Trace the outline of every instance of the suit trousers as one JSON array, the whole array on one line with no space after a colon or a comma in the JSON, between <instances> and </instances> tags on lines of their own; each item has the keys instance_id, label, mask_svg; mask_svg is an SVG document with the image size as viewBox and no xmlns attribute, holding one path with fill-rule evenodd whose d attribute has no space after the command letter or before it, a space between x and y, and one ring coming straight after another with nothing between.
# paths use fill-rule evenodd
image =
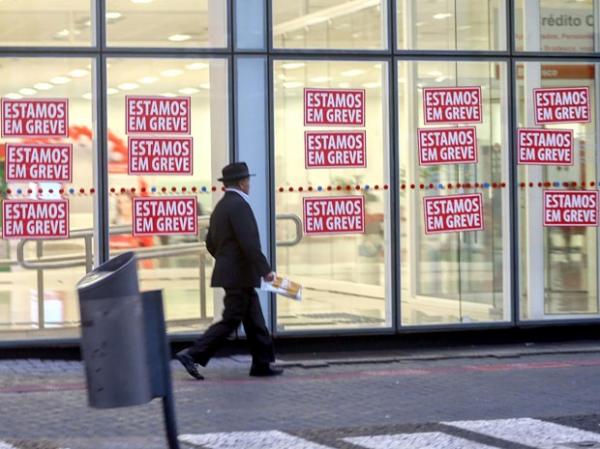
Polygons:
<instances>
[{"instance_id":1,"label":"suit trousers","mask_svg":"<svg viewBox=\"0 0 600 449\"><path fill-rule=\"evenodd\" d=\"M249 344L253 364L268 364L275 361L273 343L269 332L265 324L258 296L254 288L243 288L235 289L225 288L224 308L222 320L210 326L204 334L194 342L193 346L189 348L189 353L194 359L196 363L205 366L225 340L242 322Z\"/></svg>"}]
</instances>

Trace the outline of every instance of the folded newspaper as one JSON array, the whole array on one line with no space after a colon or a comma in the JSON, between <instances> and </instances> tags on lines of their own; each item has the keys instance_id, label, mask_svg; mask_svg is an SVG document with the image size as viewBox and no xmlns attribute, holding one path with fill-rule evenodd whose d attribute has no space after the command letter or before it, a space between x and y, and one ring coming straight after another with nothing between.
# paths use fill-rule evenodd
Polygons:
<instances>
[{"instance_id":1,"label":"folded newspaper","mask_svg":"<svg viewBox=\"0 0 600 449\"><path fill-rule=\"evenodd\" d=\"M261 282L261 289L267 291L271 292L299 301L302 299L302 287L301 285L286 278L278 276L271 282L265 282L263 279Z\"/></svg>"}]
</instances>

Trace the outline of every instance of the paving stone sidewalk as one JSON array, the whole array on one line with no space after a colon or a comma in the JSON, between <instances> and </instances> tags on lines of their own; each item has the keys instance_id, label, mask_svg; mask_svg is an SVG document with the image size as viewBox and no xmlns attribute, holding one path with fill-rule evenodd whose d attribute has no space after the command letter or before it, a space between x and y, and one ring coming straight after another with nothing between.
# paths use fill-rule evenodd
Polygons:
<instances>
[{"instance_id":1,"label":"paving stone sidewalk","mask_svg":"<svg viewBox=\"0 0 600 449\"><path fill-rule=\"evenodd\" d=\"M297 360L288 361L285 375L275 379L255 379L247 376L250 359L245 356L217 359L204 370L208 380L200 382L191 379L177 363L172 364L180 434L200 435L204 434L275 430L308 437L314 441L326 441L309 435L325 436L340 429L351 435L372 434L376 428L404 431L446 421L481 420L531 417L556 420L579 416L591 427L597 426L600 400L600 351L575 349L555 353L545 350L523 354L509 352L465 355L432 357L392 361L384 354L350 363L340 358L302 363ZM0 440L16 448L111 448L152 449L165 447L160 402L156 400L149 405L112 410L88 409L82 363L76 362L26 360L0 361Z\"/></svg>"}]
</instances>

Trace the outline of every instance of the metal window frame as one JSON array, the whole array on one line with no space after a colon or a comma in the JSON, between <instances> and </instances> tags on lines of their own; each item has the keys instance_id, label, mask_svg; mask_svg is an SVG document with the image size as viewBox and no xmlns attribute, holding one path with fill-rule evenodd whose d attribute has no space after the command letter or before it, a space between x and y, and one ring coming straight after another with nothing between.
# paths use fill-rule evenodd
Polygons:
<instances>
[{"instance_id":1,"label":"metal window frame","mask_svg":"<svg viewBox=\"0 0 600 449\"><path fill-rule=\"evenodd\" d=\"M237 49L235 44L236 32L236 9L234 0L227 0L227 46L216 48L111 47L107 45L106 5L104 0L94 0L90 10L95 29L92 35L95 40L90 46L48 46L40 47L8 46L0 47L0 57L90 58L94 63L92 86L97 96L93 109L96 119L96 152L97 158L94 226L98 229L96 247L96 263L107 260L109 253L108 179L107 120L107 59L114 58L207 58L226 59L228 66L228 131L230 160L236 160L236 100L235 56L259 56L267 58L267 102L268 181L271 188L267 201L269 213L268 227L271 237L275 233L274 148L274 126L273 63L277 60L370 60L387 62L390 100L389 107L389 121L390 231L391 271L393 278L391 284L391 325L385 328L323 329L277 332L277 303L272 295L270 319L272 331L281 337L304 336L392 334L481 329L546 327L568 325L588 325L600 322L600 316L574 319L544 320L522 320L520 314L520 274L518 270L519 243L517 168L514 156L516 145L516 63L539 61L600 63L600 51L584 53L542 52L517 51L515 43L515 24L516 0L505 0L506 14L506 50L481 51L463 50L407 50L398 48L397 0L387 0L387 48L376 50L354 50L273 48L273 0L265 0L266 24L266 48L257 50ZM397 70L399 61L426 61L446 60L503 61L507 63L507 90L509 97L508 126L511 137L508 143L510 201L509 205L511 244L507 249L510 253L511 321L480 323L461 323L405 326L401 324L400 233L399 214L399 143ZM26 345L50 341L77 342L71 338L54 340L25 340ZM270 238L271 262L276 263L275 240ZM171 334L176 339L178 334Z\"/></svg>"}]
</instances>

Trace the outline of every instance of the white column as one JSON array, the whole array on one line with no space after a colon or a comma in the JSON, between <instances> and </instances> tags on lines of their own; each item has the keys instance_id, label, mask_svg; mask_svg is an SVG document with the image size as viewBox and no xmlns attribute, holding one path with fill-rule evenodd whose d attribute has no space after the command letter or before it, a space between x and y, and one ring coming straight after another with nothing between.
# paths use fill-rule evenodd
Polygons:
<instances>
[{"instance_id":1,"label":"white column","mask_svg":"<svg viewBox=\"0 0 600 449\"><path fill-rule=\"evenodd\" d=\"M236 108L236 120L235 135L237 160L246 162L249 166L251 172L257 175L251 179L251 205L257 220L263 253L270 259L270 242L273 237L270 233L270 190L269 167L268 136L267 72L268 68L266 57L245 56L235 58ZM263 312L268 325L271 312L268 293L259 292Z\"/></svg>"},{"instance_id":2,"label":"white column","mask_svg":"<svg viewBox=\"0 0 600 449\"><path fill-rule=\"evenodd\" d=\"M542 189L534 188L526 188L526 251L527 275L528 319L542 319L544 315L544 238L542 196ZM529 51L539 51L541 47L540 18L540 0L524 0L524 7L523 16L526 21L524 40L524 50ZM525 112L525 126L534 127L533 89L541 86L541 62L528 62L524 67L524 92L527 108ZM524 181L527 183L532 182L537 186L538 182L542 181L542 166L526 165L525 170L526 176Z\"/></svg>"}]
</instances>

